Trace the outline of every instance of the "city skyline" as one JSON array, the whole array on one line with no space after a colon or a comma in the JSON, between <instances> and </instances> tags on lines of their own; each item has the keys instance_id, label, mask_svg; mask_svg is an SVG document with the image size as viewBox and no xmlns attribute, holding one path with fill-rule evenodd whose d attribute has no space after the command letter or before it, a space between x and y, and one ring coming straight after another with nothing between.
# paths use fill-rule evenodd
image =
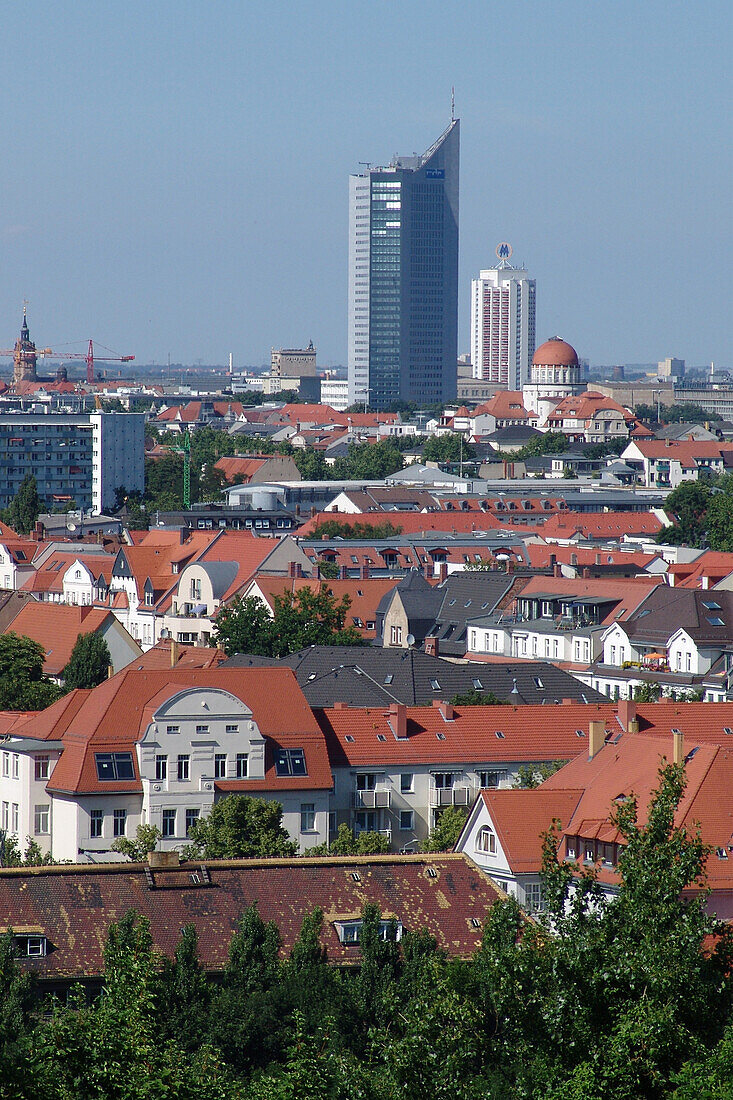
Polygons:
<instances>
[{"instance_id":1,"label":"city skyline","mask_svg":"<svg viewBox=\"0 0 733 1100\"><path fill-rule=\"evenodd\" d=\"M287 4L144 4L131 0L123 22L112 9L82 1L72 10L35 0L5 14L6 38L25 46L24 79L7 83L3 136L14 170L6 174L0 233L6 257L0 282L0 304L5 348L16 338L24 298L29 300L30 327L37 345L77 351L89 338L143 362L226 362L231 351L236 365L266 363L272 346L319 345L319 363L346 363L347 200L344 179L365 158L388 159L384 151L425 149L450 119L450 88L454 84L462 134L458 351L470 348L470 278L491 264L496 241L507 240L542 288L537 315L537 343L561 331L591 363L655 362L671 355L698 366L733 367L730 313L729 97L726 59L731 47L728 8L714 2L702 9L622 3L611 9L577 3L497 11L469 0L456 12L410 0L389 9L389 37L384 36L386 5ZM695 278L694 261L715 277Z\"/></svg>"}]
</instances>

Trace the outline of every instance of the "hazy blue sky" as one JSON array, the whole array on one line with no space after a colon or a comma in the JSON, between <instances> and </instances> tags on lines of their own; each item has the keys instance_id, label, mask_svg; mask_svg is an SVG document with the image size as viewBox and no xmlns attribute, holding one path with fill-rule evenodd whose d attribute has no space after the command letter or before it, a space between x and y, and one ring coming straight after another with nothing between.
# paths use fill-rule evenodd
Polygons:
<instances>
[{"instance_id":1,"label":"hazy blue sky","mask_svg":"<svg viewBox=\"0 0 733 1100\"><path fill-rule=\"evenodd\" d=\"M402 0L283 2L33 1L5 5L0 20L4 40L0 304L0 346L13 346L25 297L33 336L40 346L94 339L142 361L224 362L231 350L237 364L266 362L271 346L317 342L320 363L346 362L347 176L361 161L386 162L392 154L424 150L448 123L452 83L462 130L460 351L468 348L470 278L493 260L496 242L507 239L538 282L538 339L561 334L594 363L655 361L667 354L733 368L731 333L731 96L732 16L729 0L499 3L488 0Z\"/></svg>"}]
</instances>

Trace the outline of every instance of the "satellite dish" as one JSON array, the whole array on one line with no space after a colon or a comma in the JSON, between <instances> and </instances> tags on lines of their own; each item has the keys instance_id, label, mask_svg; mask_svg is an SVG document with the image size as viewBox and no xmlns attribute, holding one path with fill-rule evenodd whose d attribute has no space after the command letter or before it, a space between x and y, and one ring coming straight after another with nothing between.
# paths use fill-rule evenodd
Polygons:
<instances>
[{"instance_id":1,"label":"satellite dish","mask_svg":"<svg viewBox=\"0 0 733 1100\"><path fill-rule=\"evenodd\" d=\"M77 530L77 526L75 523L71 522L66 524L67 530L72 533L76 531Z\"/></svg>"},{"instance_id":2,"label":"satellite dish","mask_svg":"<svg viewBox=\"0 0 733 1100\"><path fill-rule=\"evenodd\" d=\"M407 636L407 643L408 647L412 647L415 643L415 638L413 634L409 633Z\"/></svg>"}]
</instances>

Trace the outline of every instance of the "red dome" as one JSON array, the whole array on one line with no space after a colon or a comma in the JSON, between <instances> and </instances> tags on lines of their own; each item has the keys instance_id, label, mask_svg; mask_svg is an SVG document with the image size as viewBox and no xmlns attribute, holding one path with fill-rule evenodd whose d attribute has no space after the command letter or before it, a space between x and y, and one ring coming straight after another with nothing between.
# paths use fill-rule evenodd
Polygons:
<instances>
[{"instance_id":1,"label":"red dome","mask_svg":"<svg viewBox=\"0 0 733 1100\"><path fill-rule=\"evenodd\" d=\"M552 337L536 350L533 357L533 365L540 366L578 366L578 357L574 348L568 343L558 337Z\"/></svg>"}]
</instances>

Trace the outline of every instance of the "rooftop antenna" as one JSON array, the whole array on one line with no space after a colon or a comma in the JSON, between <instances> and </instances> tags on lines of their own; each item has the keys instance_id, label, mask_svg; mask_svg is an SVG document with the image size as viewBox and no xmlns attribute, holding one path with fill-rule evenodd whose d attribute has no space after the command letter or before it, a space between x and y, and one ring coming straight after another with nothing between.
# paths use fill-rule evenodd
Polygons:
<instances>
[{"instance_id":1,"label":"rooftop antenna","mask_svg":"<svg viewBox=\"0 0 733 1100\"><path fill-rule=\"evenodd\" d=\"M361 161L357 163L359 164L359 166L365 167L368 172L371 168L371 163L373 162L365 162Z\"/></svg>"},{"instance_id":2,"label":"rooftop antenna","mask_svg":"<svg viewBox=\"0 0 733 1100\"><path fill-rule=\"evenodd\" d=\"M452 85L451 92L451 122L455 122L455 89Z\"/></svg>"}]
</instances>

